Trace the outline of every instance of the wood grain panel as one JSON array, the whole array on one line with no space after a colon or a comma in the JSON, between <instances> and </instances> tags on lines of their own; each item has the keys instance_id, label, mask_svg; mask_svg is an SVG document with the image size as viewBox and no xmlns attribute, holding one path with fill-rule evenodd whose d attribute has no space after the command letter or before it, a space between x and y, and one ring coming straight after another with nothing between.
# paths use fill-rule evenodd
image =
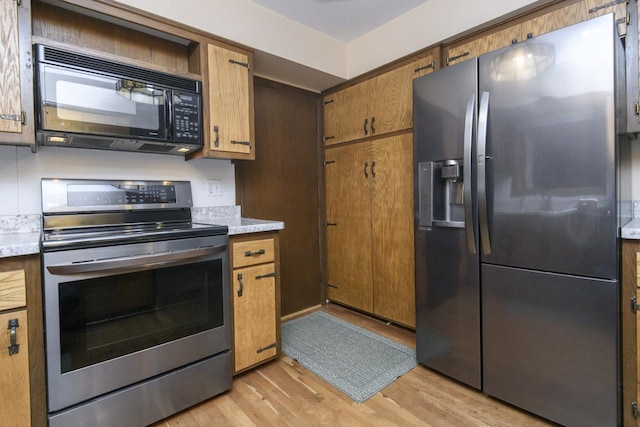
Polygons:
<instances>
[{"instance_id":1,"label":"wood grain panel","mask_svg":"<svg viewBox=\"0 0 640 427\"><path fill-rule=\"evenodd\" d=\"M18 32L18 6L16 0L0 0L0 64L1 68L0 79L0 132L20 133L22 131L21 118L21 111L20 56Z\"/></svg>"},{"instance_id":2,"label":"wood grain panel","mask_svg":"<svg viewBox=\"0 0 640 427\"><path fill-rule=\"evenodd\" d=\"M328 298L368 312L373 311L371 236L371 186L370 182L371 166L370 143L358 143L351 145L333 148L326 150L325 156L327 239L327 260Z\"/></svg>"},{"instance_id":3,"label":"wood grain panel","mask_svg":"<svg viewBox=\"0 0 640 427\"><path fill-rule=\"evenodd\" d=\"M0 310L6 310L26 306L26 287L25 270L14 270L16 271L0 272Z\"/></svg>"},{"instance_id":4,"label":"wood grain panel","mask_svg":"<svg viewBox=\"0 0 640 427\"><path fill-rule=\"evenodd\" d=\"M638 297L638 283L640 268L640 241L634 240L623 240L622 247L622 271L621 304L622 370L622 385L623 425L628 426L636 425L638 420L634 418L631 409L631 403L640 398L638 384L638 347L638 334L640 330L638 326L638 314L633 312L630 305L632 297Z\"/></svg>"},{"instance_id":5,"label":"wood grain panel","mask_svg":"<svg viewBox=\"0 0 640 427\"><path fill-rule=\"evenodd\" d=\"M262 239L246 241L233 242L233 264L234 268L270 262L274 262L274 238Z\"/></svg>"},{"instance_id":6,"label":"wood grain panel","mask_svg":"<svg viewBox=\"0 0 640 427\"><path fill-rule=\"evenodd\" d=\"M282 313L287 314L320 304L324 300L321 273L321 231L319 206L320 194L320 169L323 147L318 130L321 125L321 98L318 94L259 78L255 79L255 120L257 149L254 162L236 162L236 197L244 216L284 221L285 228L279 231L281 271L280 282L282 289Z\"/></svg>"},{"instance_id":7,"label":"wood grain panel","mask_svg":"<svg viewBox=\"0 0 640 427\"><path fill-rule=\"evenodd\" d=\"M234 334L234 367L235 373L276 355L277 350L275 277L259 277L276 272L274 263L260 265L238 269L234 269L233 274Z\"/></svg>"},{"instance_id":8,"label":"wood grain panel","mask_svg":"<svg viewBox=\"0 0 640 427\"><path fill-rule=\"evenodd\" d=\"M79 48L83 48L131 59L164 68L169 72L180 74L189 73L189 47L184 45L105 21L71 11L42 2L36 2L32 11L32 29L33 35Z\"/></svg>"},{"instance_id":9,"label":"wood grain panel","mask_svg":"<svg viewBox=\"0 0 640 427\"><path fill-rule=\"evenodd\" d=\"M371 82L375 97L373 108L368 117L370 121L374 120L374 124L370 125L371 135L379 135L411 128L413 123L413 83L413 79L431 72L438 66L435 56L432 54L413 62L405 65L374 78ZM427 64L434 68L426 68Z\"/></svg>"},{"instance_id":10,"label":"wood grain panel","mask_svg":"<svg viewBox=\"0 0 640 427\"><path fill-rule=\"evenodd\" d=\"M247 55L226 49L220 46L209 44L208 49L208 69L210 128L209 149L215 151L224 151L238 153L250 153L254 144L252 140L250 120L253 116L250 112L249 87L249 59ZM246 143L251 145L237 144L237 142ZM218 129L217 135L215 131L216 125ZM217 138L218 146L214 145ZM248 64L247 67L238 64Z\"/></svg>"},{"instance_id":11,"label":"wood grain panel","mask_svg":"<svg viewBox=\"0 0 640 427\"><path fill-rule=\"evenodd\" d=\"M532 34L532 36L536 36L550 32L588 19L588 11L586 1L580 1L541 15L527 21L522 24L523 30L525 34Z\"/></svg>"},{"instance_id":12,"label":"wood grain panel","mask_svg":"<svg viewBox=\"0 0 640 427\"><path fill-rule=\"evenodd\" d=\"M324 139L327 146L357 139L369 136L369 126L370 110L375 90L372 86L372 82L368 80L325 97L324 102ZM366 134L365 131L365 118L367 121Z\"/></svg>"},{"instance_id":13,"label":"wood grain panel","mask_svg":"<svg viewBox=\"0 0 640 427\"><path fill-rule=\"evenodd\" d=\"M26 427L31 425L29 362L29 354L27 310L18 311L0 314L0 366L1 370L0 381L0 414L2 414L2 425L17 427ZM19 326L16 333L19 352L13 355L9 355L8 348L10 344L10 335L7 326L10 319L17 319Z\"/></svg>"},{"instance_id":14,"label":"wood grain panel","mask_svg":"<svg viewBox=\"0 0 640 427\"><path fill-rule=\"evenodd\" d=\"M413 136L411 132L401 135L373 141L373 158L375 162L375 175L372 179L372 233L374 314L410 327L415 328L415 284L414 259L413 185Z\"/></svg>"}]
</instances>

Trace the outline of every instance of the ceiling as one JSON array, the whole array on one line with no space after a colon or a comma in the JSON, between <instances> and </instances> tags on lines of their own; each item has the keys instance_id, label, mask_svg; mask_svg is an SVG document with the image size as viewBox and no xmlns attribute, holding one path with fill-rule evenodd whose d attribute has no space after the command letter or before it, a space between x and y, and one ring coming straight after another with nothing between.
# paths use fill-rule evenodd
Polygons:
<instances>
[{"instance_id":1,"label":"ceiling","mask_svg":"<svg viewBox=\"0 0 640 427\"><path fill-rule=\"evenodd\" d=\"M348 43L422 4L428 0L249 0L252 2L338 40Z\"/></svg>"}]
</instances>

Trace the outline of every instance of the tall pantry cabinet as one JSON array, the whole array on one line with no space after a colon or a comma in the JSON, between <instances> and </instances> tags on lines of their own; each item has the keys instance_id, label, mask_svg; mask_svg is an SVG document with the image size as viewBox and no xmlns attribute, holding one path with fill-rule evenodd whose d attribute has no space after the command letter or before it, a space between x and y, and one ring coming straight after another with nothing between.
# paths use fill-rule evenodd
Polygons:
<instances>
[{"instance_id":1,"label":"tall pantry cabinet","mask_svg":"<svg viewBox=\"0 0 640 427\"><path fill-rule=\"evenodd\" d=\"M347 88L325 95L324 102L325 125L324 132L325 148L327 263L327 296L331 300L410 327L415 327L414 261L413 238L413 191L412 82L414 78L429 73L438 67L440 52L438 47L425 52L415 59Z\"/></svg>"}]
</instances>

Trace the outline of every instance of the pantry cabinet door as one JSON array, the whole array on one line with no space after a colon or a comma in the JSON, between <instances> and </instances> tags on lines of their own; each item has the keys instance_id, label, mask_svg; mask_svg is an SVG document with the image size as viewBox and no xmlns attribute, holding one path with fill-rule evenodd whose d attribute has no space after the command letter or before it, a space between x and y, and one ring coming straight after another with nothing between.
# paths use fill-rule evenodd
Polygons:
<instances>
[{"instance_id":1,"label":"pantry cabinet door","mask_svg":"<svg viewBox=\"0 0 640 427\"><path fill-rule=\"evenodd\" d=\"M327 241L328 298L368 312L373 310L372 287L371 240L371 206L370 183L371 172L370 143L359 143L351 145L328 149L325 154Z\"/></svg>"},{"instance_id":2,"label":"pantry cabinet door","mask_svg":"<svg viewBox=\"0 0 640 427\"><path fill-rule=\"evenodd\" d=\"M374 314L410 327L415 328L415 293L414 250L413 195L413 140L411 132L403 135L385 138L374 141L372 150L375 163L372 178L372 238Z\"/></svg>"}]
</instances>

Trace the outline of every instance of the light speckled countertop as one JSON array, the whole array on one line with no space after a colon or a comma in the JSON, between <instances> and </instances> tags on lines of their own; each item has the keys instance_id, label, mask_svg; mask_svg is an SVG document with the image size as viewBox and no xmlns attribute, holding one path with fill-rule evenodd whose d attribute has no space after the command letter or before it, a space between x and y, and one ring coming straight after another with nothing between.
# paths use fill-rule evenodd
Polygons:
<instances>
[{"instance_id":1,"label":"light speckled countertop","mask_svg":"<svg viewBox=\"0 0 640 427\"><path fill-rule=\"evenodd\" d=\"M18 215L14 216L0 216L0 258L40 253L41 225L40 215ZM284 223L280 221L274 221L240 217L240 209L237 205L230 207L208 208L192 208L192 219L194 223L225 225L229 228L229 235L233 235L251 233L280 230L284 228Z\"/></svg>"},{"instance_id":2,"label":"light speckled countertop","mask_svg":"<svg viewBox=\"0 0 640 427\"><path fill-rule=\"evenodd\" d=\"M622 228L621 233L621 237L624 239L640 239L640 218L635 218Z\"/></svg>"}]
</instances>

